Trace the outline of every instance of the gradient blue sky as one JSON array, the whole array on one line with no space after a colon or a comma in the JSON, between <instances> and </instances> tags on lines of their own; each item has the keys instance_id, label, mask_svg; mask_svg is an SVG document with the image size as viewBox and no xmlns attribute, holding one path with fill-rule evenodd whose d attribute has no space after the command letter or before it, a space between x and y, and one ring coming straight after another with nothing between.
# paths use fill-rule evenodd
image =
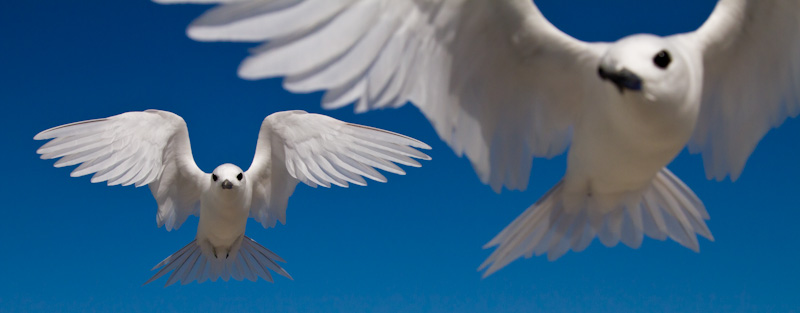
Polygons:
<instances>
[{"instance_id":1,"label":"gradient blue sky","mask_svg":"<svg viewBox=\"0 0 800 313\"><path fill-rule=\"evenodd\" d=\"M700 254L672 242L646 239L638 251L622 246L607 248L595 241L585 252L569 253L554 263L543 257L518 260L485 280L475 269L491 252L480 247L559 180L565 169L564 157L534 160L529 190L496 194L480 183L466 159L455 156L414 106L355 115L350 107L334 111L321 111L318 94L294 95L281 89L279 80L246 81L236 78L236 68L250 44L197 43L185 38L184 27L208 6L160 6L146 0L8 1L0 12L0 102L3 108L1 128L5 149L0 158L5 167L0 184L3 201L0 233L0 312L605 312L800 312L800 232L798 143L800 121L790 120L762 140L737 183L706 181L700 157L683 152L669 167L701 197L711 215L709 226L717 241L700 240ZM155 227L156 204L147 188L111 187L68 176L71 169L57 169L34 153L41 143L31 140L37 132L61 124L150 108L168 110L183 116L188 125L197 164L207 172L223 162L249 166L261 120L269 113L289 109L321 112L342 120L383 128L409 135L431 144L433 160L403 176L391 175L387 184L373 183L366 187L319 189L299 186L289 203L288 224L267 230L252 222L246 233L284 258L294 281L278 277L275 282L219 282L162 288L165 279L141 287L151 275L149 268L193 239L198 219L193 217L177 232ZM580 39L612 41L629 34L645 32L664 35L696 29L707 17L716 1L647 1L631 0L599 1L550 0L539 3L544 15L563 31Z\"/></svg>"}]
</instances>

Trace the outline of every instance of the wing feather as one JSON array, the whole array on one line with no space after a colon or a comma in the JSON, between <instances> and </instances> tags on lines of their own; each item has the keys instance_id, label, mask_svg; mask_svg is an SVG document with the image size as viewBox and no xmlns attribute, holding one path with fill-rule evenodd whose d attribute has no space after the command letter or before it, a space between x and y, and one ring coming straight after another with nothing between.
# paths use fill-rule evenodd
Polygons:
<instances>
[{"instance_id":1,"label":"wing feather","mask_svg":"<svg viewBox=\"0 0 800 313\"><path fill-rule=\"evenodd\" d=\"M778 126L789 117L796 117L800 111L800 17L800 2L791 0L756 1L752 0L720 0L710 17L697 31L679 36L687 36L687 41L696 44L704 56L704 89L699 119L690 144L690 151L702 153L707 176L721 180L729 175L733 181L738 178L747 160L759 141L770 129Z\"/></svg>"},{"instance_id":2,"label":"wing feather","mask_svg":"<svg viewBox=\"0 0 800 313\"><path fill-rule=\"evenodd\" d=\"M157 220L159 226L166 225L168 230L179 227L189 215L197 214L202 179L205 175L196 165L192 157L186 125L182 118L170 112L154 110L141 112L130 112L106 118L73 123L52 128L37 134L33 139L40 140L53 139L37 150L43 159L61 158L55 163L56 167L79 165L70 175L75 177L93 174L92 183L105 182L109 185L150 185L151 190L159 205Z\"/></svg>"},{"instance_id":3,"label":"wing feather","mask_svg":"<svg viewBox=\"0 0 800 313\"><path fill-rule=\"evenodd\" d=\"M322 102L324 108L333 109L355 102L355 111L359 112L414 103L431 122L439 135L460 155L466 154L481 179L498 191L504 186L510 189L526 189L533 156L549 157L563 152L568 144L580 104L592 101L585 97L583 90L588 83L574 77L593 77L598 60L606 44L587 44L565 35L548 22L530 0L469 1L465 0L318 0L270 1L240 0L217 6L193 22L187 32L192 39L207 41L253 41L266 43L255 49L239 68L239 76L249 79L285 76L284 88L296 92L327 90ZM195 1L170 0L171 3Z\"/></svg>"},{"instance_id":4,"label":"wing feather","mask_svg":"<svg viewBox=\"0 0 800 313\"><path fill-rule=\"evenodd\" d=\"M313 187L320 186L329 187L333 185L348 187L350 182L357 185L367 185L363 177L382 182L386 182L386 178L374 168L398 174L405 174L403 170L392 162L416 166L420 165L410 157L429 160L430 157L410 147L429 149L427 145L412 138L383 130L370 127L346 123L326 116L298 111L286 111L272 114L263 120L253 163L245 174L249 182L255 184L251 217L262 223L263 227L273 227L277 221L285 222L285 212L288 199L299 181Z\"/></svg>"}]
</instances>

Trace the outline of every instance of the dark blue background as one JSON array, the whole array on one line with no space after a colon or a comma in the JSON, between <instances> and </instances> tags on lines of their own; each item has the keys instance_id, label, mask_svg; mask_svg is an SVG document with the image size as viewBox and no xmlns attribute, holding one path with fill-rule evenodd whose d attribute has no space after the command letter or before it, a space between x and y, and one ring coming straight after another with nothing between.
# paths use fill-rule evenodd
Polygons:
<instances>
[{"instance_id":1,"label":"dark blue background","mask_svg":"<svg viewBox=\"0 0 800 313\"><path fill-rule=\"evenodd\" d=\"M236 78L237 65L252 44L197 43L185 38L185 26L208 6L162 6L144 0L8 1L0 10L0 89L3 174L0 181L3 203L0 233L0 312L627 312L797 312L800 307L800 239L798 199L800 168L797 159L800 122L792 119L761 141L737 183L706 181L700 156L682 153L669 167L702 198L712 217L708 224L717 241L702 240L699 255L671 241L646 240L638 251L622 246L607 249L596 241L583 253L570 253L553 263L542 257L517 261L485 280L475 269L491 252L480 247L559 180L565 169L564 157L535 161L529 190L496 194L480 183L466 158L456 158L414 106L354 115L351 107L325 112L319 108L320 94L294 95L282 90L278 79L251 82ZM112 188L68 175L71 169L52 169L52 161L40 161L34 150L43 143L31 140L37 132L61 124L151 108L168 110L183 116L189 126L196 163L206 172L227 161L246 168L251 161L261 120L272 112L289 109L302 109L406 134L430 143L432 160L405 176L387 175L390 182L363 187L323 189L299 186L289 204L288 223L266 231L256 223L249 224L247 234L288 260L285 267L296 280L277 278L276 282L219 282L162 288L163 280L141 287L151 274L149 268L194 238L197 218L192 217L179 231L167 232L155 224L156 205L147 188ZM715 1L550 1L538 3L546 17L562 30L582 40L612 41L640 31L664 35L694 30L709 16Z\"/></svg>"}]
</instances>

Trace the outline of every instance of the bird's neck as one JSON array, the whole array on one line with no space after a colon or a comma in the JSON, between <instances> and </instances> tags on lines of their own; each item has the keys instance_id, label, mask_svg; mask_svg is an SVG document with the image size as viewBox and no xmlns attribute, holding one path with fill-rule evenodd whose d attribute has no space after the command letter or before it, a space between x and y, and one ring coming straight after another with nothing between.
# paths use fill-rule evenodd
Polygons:
<instances>
[{"instance_id":1,"label":"bird's neck","mask_svg":"<svg viewBox=\"0 0 800 313\"><path fill-rule=\"evenodd\" d=\"M251 193L246 186L241 186L233 189L224 189L212 187L211 189L204 193L201 199L203 210L201 210L220 217L235 218L237 219L244 215L246 216L249 211L251 200Z\"/></svg>"}]
</instances>

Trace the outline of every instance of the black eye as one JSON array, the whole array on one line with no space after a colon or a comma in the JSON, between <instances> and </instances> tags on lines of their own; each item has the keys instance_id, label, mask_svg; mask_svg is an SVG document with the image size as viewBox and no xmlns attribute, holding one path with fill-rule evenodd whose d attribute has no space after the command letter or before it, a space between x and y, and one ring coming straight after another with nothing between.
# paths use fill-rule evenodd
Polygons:
<instances>
[{"instance_id":1,"label":"black eye","mask_svg":"<svg viewBox=\"0 0 800 313\"><path fill-rule=\"evenodd\" d=\"M671 59L670 55L666 50L662 50L654 56L653 61L655 65L662 69L666 69L670 63Z\"/></svg>"},{"instance_id":2,"label":"black eye","mask_svg":"<svg viewBox=\"0 0 800 313\"><path fill-rule=\"evenodd\" d=\"M237 175L237 178L240 182L243 178L243 174L241 173Z\"/></svg>"},{"instance_id":3,"label":"black eye","mask_svg":"<svg viewBox=\"0 0 800 313\"><path fill-rule=\"evenodd\" d=\"M218 177L214 174L212 174L212 180L216 182L218 179Z\"/></svg>"}]
</instances>

